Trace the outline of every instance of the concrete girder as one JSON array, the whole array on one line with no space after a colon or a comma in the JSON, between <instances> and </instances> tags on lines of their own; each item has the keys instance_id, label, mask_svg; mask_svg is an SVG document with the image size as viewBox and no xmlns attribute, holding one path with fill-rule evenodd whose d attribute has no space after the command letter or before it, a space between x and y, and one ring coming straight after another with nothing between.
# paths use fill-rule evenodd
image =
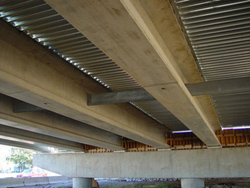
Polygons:
<instances>
[{"instance_id":1,"label":"concrete girder","mask_svg":"<svg viewBox=\"0 0 250 188\"><path fill-rule=\"evenodd\" d=\"M34 155L33 161L36 166L59 173L68 177L79 177L124 178L242 178L250 178L250 157L250 147L240 147L238 148L208 149L186 150L173 150L153 152L124 152L104 153L100 154L96 153L85 153L63 154L58 154L52 155L48 154ZM66 161L72 161L69 163Z\"/></svg>"},{"instance_id":2,"label":"concrete girder","mask_svg":"<svg viewBox=\"0 0 250 188\"><path fill-rule=\"evenodd\" d=\"M208 146L221 146L214 132L214 126L219 128L218 119L215 125L210 123L213 117L208 118L201 107L199 102L190 94L185 85L187 81L169 48L167 46L142 5L140 1L124 0L118 1L114 0L104 1L94 1L90 0L82 1L72 0L72 1L50 0L45 1L78 30L84 34L91 41L120 66L157 100L191 130ZM193 64L188 66L196 67L194 62ZM156 1L148 1L153 4ZM179 38L179 40L184 40L184 38ZM167 10L172 12L172 9ZM171 19L176 21L175 18ZM174 17L173 13L171 16Z\"/></svg>"},{"instance_id":3,"label":"concrete girder","mask_svg":"<svg viewBox=\"0 0 250 188\"><path fill-rule=\"evenodd\" d=\"M31 141L45 145L51 146L52 147L56 147L62 149L66 149L76 151L84 151L83 149L83 145L79 143L74 142L67 140L62 139L49 136L36 133L25 130L15 128L7 126L1 125L0 126L0 135L6 136L8 137L20 139L28 141Z\"/></svg>"},{"instance_id":4,"label":"concrete girder","mask_svg":"<svg viewBox=\"0 0 250 188\"><path fill-rule=\"evenodd\" d=\"M16 147L22 148L25 149L29 149L42 152L50 152L50 149L49 151L48 147L40 145L41 144L30 144L22 142L15 141L11 140L5 139L0 138L0 144L5 145Z\"/></svg>"},{"instance_id":5,"label":"concrete girder","mask_svg":"<svg viewBox=\"0 0 250 188\"><path fill-rule=\"evenodd\" d=\"M15 104L16 100L6 96L0 94L0 122L1 124L31 132L38 133L49 136L67 140L74 142L87 144L96 146L115 150L119 150L123 149L122 144L121 137L113 134L79 122L59 115L48 111L18 113L12 112L14 103Z\"/></svg>"},{"instance_id":6,"label":"concrete girder","mask_svg":"<svg viewBox=\"0 0 250 188\"><path fill-rule=\"evenodd\" d=\"M77 70L69 65L64 65L67 63L61 59L42 47L31 39L2 21L1 23L0 36L1 36L0 43L1 52L0 59L0 83L1 85L0 92L4 94L65 116L96 127L148 145L160 148L169 148L165 140L165 136L168 131L164 126L153 120L132 107L122 107L117 105L103 106L102 107L96 106L89 107L87 104L87 94L93 93L90 88L92 84L96 87L103 87L101 86L96 86L96 82L88 78L83 78L88 82L84 82L70 75L66 77L66 74L78 74ZM83 75L81 77L87 77Z\"/></svg>"}]
</instances>

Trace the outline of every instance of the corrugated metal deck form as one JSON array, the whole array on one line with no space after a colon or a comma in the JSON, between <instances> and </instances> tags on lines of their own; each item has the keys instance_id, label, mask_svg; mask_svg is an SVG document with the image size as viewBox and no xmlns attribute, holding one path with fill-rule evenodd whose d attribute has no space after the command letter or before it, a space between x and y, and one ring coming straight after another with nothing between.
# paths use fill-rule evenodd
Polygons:
<instances>
[{"instance_id":1,"label":"corrugated metal deck form","mask_svg":"<svg viewBox=\"0 0 250 188\"><path fill-rule=\"evenodd\" d=\"M205 0L201 1L197 0L172 0L172 4L182 26L185 32L186 37L192 49L198 65L205 81L210 81L236 78L249 77L250 75L250 0ZM214 105L220 120L222 126L225 127L250 125L250 93L238 93L235 94L215 96L211 96Z\"/></svg>"},{"instance_id":2,"label":"corrugated metal deck form","mask_svg":"<svg viewBox=\"0 0 250 188\"><path fill-rule=\"evenodd\" d=\"M62 17L42 0L0 0L0 17L4 19L27 34L34 39L70 63L75 66L83 72L87 74L105 87L109 88L113 91L120 91L141 88L139 84L134 81L129 75L118 66L98 48L72 26ZM167 110L162 105L156 101L150 102L143 102L132 104L159 122L165 125L172 131L187 130L185 126Z\"/></svg>"}]
</instances>

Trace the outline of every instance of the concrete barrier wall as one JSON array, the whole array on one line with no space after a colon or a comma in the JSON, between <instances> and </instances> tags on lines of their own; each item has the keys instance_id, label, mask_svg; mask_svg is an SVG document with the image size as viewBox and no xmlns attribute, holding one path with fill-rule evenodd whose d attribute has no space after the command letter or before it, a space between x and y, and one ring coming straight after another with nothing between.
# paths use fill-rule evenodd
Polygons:
<instances>
[{"instance_id":1,"label":"concrete barrier wall","mask_svg":"<svg viewBox=\"0 0 250 188\"><path fill-rule=\"evenodd\" d=\"M25 178L8 178L0 179L0 188L5 188L9 187L22 186L34 185L41 184L50 184L67 181L71 181L72 179L73 178L68 178L64 176L58 176L54 177L43 177Z\"/></svg>"}]
</instances>

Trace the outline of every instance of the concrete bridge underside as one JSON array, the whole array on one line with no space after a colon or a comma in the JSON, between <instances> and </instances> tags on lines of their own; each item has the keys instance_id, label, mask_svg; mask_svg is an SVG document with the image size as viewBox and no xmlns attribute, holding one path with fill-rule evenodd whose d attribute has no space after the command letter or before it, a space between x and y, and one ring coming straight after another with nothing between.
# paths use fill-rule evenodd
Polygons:
<instances>
[{"instance_id":1,"label":"concrete bridge underside","mask_svg":"<svg viewBox=\"0 0 250 188\"><path fill-rule=\"evenodd\" d=\"M192 74L190 78L181 70L177 60L173 56L171 50L171 44L166 45L162 40L154 25L148 20L148 16L142 5L128 1L123 2L115 1L105 2L105 6L100 2L90 1L65 3L52 2L46 2L57 11L75 27L92 41L96 45L101 49L131 76L156 99L190 129L208 146L221 146L214 132L219 126L212 109L212 105L201 106L197 99L191 96L185 85L189 80L192 81L202 78ZM71 66L22 34L2 22L1 33L1 49L3 56L1 56L1 93L28 103L112 133L127 138L158 148L169 148L164 139L168 129L155 121L139 112L129 105L117 105L87 106L87 94L106 92L108 91L91 79L77 71ZM108 10L113 11L115 7L120 11L120 16L110 14L106 14ZM84 18L84 27L79 26L74 22L80 17ZM64 11L64 9L71 7L80 7L75 11ZM198 72L193 61L190 61L187 67L191 67ZM132 14L133 12L138 15L143 21L137 21ZM138 38L136 40L128 36L132 31ZM127 32L119 23L126 23ZM183 45L184 53L188 53L188 48ZM107 22L111 24L108 31L104 29L107 26ZM90 11L95 7L98 14L91 16L96 11ZM178 36L182 41L184 39L180 32ZM204 97L201 101L205 102L208 97ZM154 38L149 39L145 34ZM79 9L86 6L86 10ZM74 18L70 13L74 12ZM113 46L112 50L107 46ZM145 54L145 50L151 52ZM108 44L101 42L105 40ZM173 27L178 26L177 22ZM107 21L112 19L112 23ZM149 33L144 33L145 29ZM152 65L152 61L157 62ZM139 25L144 23L143 27ZM122 40L127 37L126 41ZM95 30L99 32L93 32Z\"/></svg>"},{"instance_id":2,"label":"concrete bridge underside","mask_svg":"<svg viewBox=\"0 0 250 188\"><path fill-rule=\"evenodd\" d=\"M221 54L211 58L200 58L200 54L195 54L198 47L205 48L202 42L207 41L210 35L206 35L198 45L193 45L196 41L191 41L185 26L188 22L181 21L183 13L183 19L199 19L195 7L204 11L209 1L188 6L189 1L141 0L105 0L101 1L89 0L80 1L76 0L36 0L27 7L30 1L12 2L7 0L0 3L1 10L0 33L0 135L4 136L0 142L11 145L20 146L18 142L5 140L5 136L35 142L33 148L47 153L46 146L53 146L68 150L86 152L77 154L39 155L35 157L35 165L75 178L75 185L86 186L90 181L81 178L105 177L132 178L182 178L183 187L201 187L205 184L202 178L249 177L249 157L250 133L246 129L242 132L233 131L228 133L221 131L222 121L229 127L238 121L237 126L246 126L249 121L249 93L250 89L249 68L241 63L228 71L231 75L222 79L207 80L202 69L200 62L212 61ZM56 28L69 24L71 29L59 30L60 34L75 29L78 39L68 46L67 40L61 40L59 35L54 37L53 31L43 34L50 27L41 29L38 23L47 17L55 19L59 16L61 21L55 22ZM99 80L108 75L107 81L114 79L113 74L126 75L126 82L118 81L119 87L105 84ZM44 17L32 20L30 26L22 21L26 18L32 19L33 14L37 16L39 12L31 13L37 7ZM184 134L181 141L171 133L182 128L193 133ZM154 117L162 108L165 113L159 115L174 118L165 123ZM84 37L84 45L88 50L80 53L75 48L80 40ZM73 51L77 58L84 56L84 62L70 61L71 56L66 53ZM202 150L174 151L169 149L183 149L185 145L191 145L191 149L199 148ZM105 69L96 68L93 61L105 57L101 64ZM123 151L134 151L128 144L133 142L135 151L155 151L149 152L128 153ZM235 76L240 65L244 68L244 76ZM120 72L108 73L112 63ZM89 154L96 151L107 152L119 151L122 153ZM63 56L55 46L60 44L63 50L68 50ZM209 54L217 50L210 47L202 53ZM221 7L224 2L214 1L214 7ZM224 53L218 62L229 61ZM92 68L92 72L84 72L83 65ZM93 58L92 49L99 49L98 54ZM220 73L229 64L225 64L217 69ZM133 83L136 89L127 89L129 84ZM95 71L102 72L101 76L95 75ZM56 39L48 46L50 38ZM225 118L223 113L228 113L230 117ZM53 11L54 15L43 15ZM249 58L244 55L239 59ZM211 76L217 72L212 70ZM144 110L145 105L150 112ZM15 15L24 12L22 16ZM236 55L244 53L237 51ZM214 15L211 19L218 19ZM21 143L25 148L29 146ZM240 9L248 6L239 6ZM226 46L231 53L231 48ZM213 43L219 43L219 39ZM46 36L40 38L35 36ZM188 15L192 18L184 17Z\"/></svg>"}]
</instances>

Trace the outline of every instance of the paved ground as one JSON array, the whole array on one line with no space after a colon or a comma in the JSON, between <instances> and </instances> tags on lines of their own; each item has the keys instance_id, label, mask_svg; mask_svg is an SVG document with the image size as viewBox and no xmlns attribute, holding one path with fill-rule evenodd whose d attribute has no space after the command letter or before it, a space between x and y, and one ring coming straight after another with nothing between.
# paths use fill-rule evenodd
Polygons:
<instances>
[{"instance_id":1,"label":"paved ground","mask_svg":"<svg viewBox=\"0 0 250 188\"><path fill-rule=\"evenodd\" d=\"M155 186L165 184L171 185L177 188L181 188L180 181L181 180L175 179L126 179L122 179L124 180L116 179L97 179L98 182L101 188L110 186L111 187L115 187L134 186L138 186L148 185ZM241 178L237 179L209 179L205 180L205 183L206 187L211 188L250 188L250 178L248 179L244 178L240 179Z\"/></svg>"},{"instance_id":2,"label":"paved ground","mask_svg":"<svg viewBox=\"0 0 250 188\"><path fill-rule=\"evenodd\" d=\"M37 185L29 186L25 186L11 187L12 186L6 188L72 188L72 181L65 181L67 182L52 184L47 184Z\"/></svg>"}]
</instances>

